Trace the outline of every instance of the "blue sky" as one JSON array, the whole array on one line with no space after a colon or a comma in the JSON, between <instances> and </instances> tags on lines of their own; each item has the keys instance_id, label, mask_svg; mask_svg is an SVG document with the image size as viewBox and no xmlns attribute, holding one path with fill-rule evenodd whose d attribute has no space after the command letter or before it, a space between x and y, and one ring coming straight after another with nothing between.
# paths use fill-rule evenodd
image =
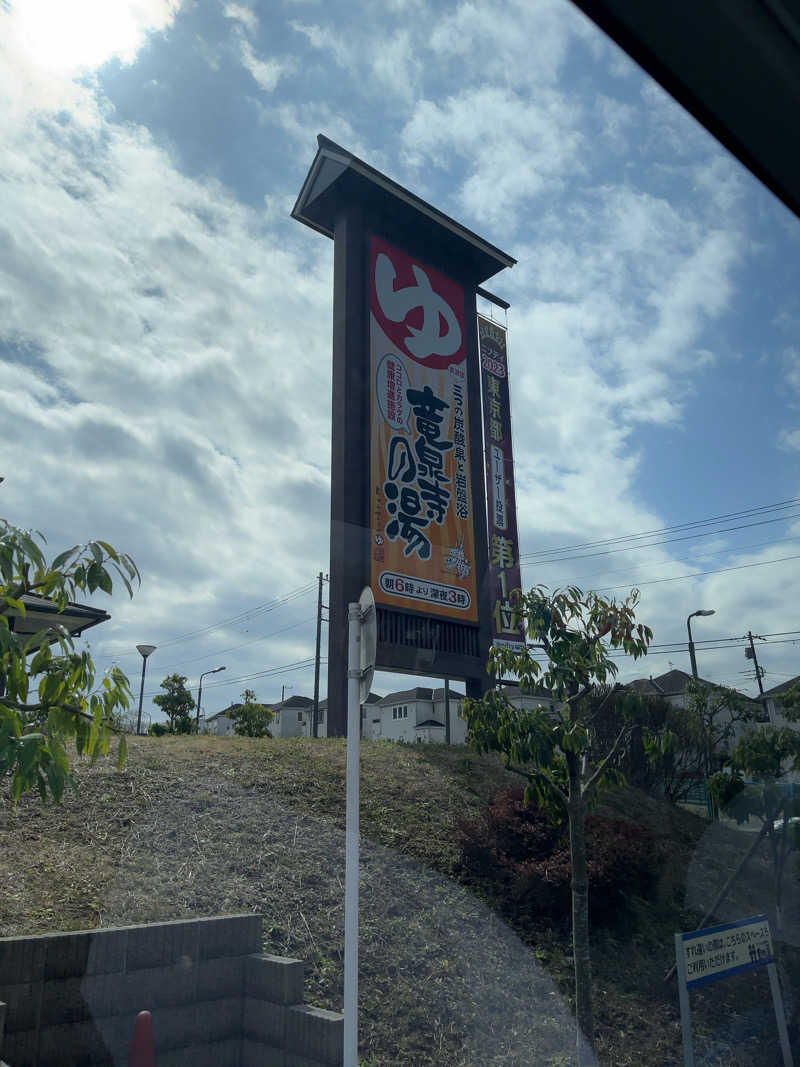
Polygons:
<instances>
[{"instance_id":1,"label":"blue sky","mask_svg":"<svg viewBox=\"0 0 800 1067\"><path fill-rule=\"evenodd\" d=\"M516 257L519 263L489 284L512 304L508 319L519 516L523 553L534 553L728 514L799 497L800 405L800 223L566 0L514 3L320 3L304 0L265 3L75 0L67 16L53 0L0 6L0 73L3 211L0 217L0 417L6 426L1 515L44 531L53 550L98 535L134 555L145 580L135 600L107 603L114 617L91 641L102 666L115 661L138 676L137 642L155 643L147 690L173 669L190 676L224 661L228 669L204 685L204 711L213 714L250 685L265 702L280 696L281 684L311 693L312 668L264 674L313 656L316 573L328 567L332 243L288 218L322 131ZM735 531L720 523L709 536L587 559L525 565L524 583L642 586L641 616L661 643L682 641L688 612L707 606L717 615L696 622L696 639L799 631L797 561L768 562L800 553L800 508L762 515L782 520ZM741 648L697 654L702 675L755 691ZM763 646L768 686L800 672L797 644ZM689 666L686 650L675 649L622 669L623 678ZM406 683L379 675L380 692Z\"/></svg>"}]
</instances>

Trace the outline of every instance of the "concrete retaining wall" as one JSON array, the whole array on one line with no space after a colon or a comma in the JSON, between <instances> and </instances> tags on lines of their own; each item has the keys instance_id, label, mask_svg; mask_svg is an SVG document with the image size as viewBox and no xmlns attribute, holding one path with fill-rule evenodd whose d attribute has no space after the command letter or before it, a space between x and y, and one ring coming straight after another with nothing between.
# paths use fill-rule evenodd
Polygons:
<instances>
[{"instance_id":1,"label":"concrete retaining wall","mask_svg":"<svg viewBox=\"0 0 800 1067\"><path fill-rule=\"evenodd\" d=\"M151 1011L158 1067L340 1067L343 1060L343 1016L303 1005L303 962L261 954L262 917L251 914L0 940L0 1002L6 1005L5 1036L0 1045L0 1056L12 1067L125 1067L137 1011Z\"/></svg>"}]
</instances>

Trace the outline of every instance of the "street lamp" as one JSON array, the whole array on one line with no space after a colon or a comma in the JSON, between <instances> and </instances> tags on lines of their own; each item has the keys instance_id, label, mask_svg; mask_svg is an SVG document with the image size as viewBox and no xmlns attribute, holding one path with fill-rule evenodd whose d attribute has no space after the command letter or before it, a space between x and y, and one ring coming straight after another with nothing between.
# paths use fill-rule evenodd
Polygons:
<instances>
[{"instance_id":1,"label":"street lamp","mask_svg":"<svg viewBox=\"0 0 800 1067\"><path fill-rule=\"evenodd\" d=\"M698 675L695 652L690 623L691 618L697 616L710 616L715 614L715 609L706 610L700 609L690 614L687 618L688 644L693 678L697 679Z\"/></svg>"},{"instance_id":2,"label":"street lamp","mask_svg":"<svg viewBox=\"0 0 800 1067\"><path fill-rule=\"evenodd\" d=\"M217 673L226 669L226 666L221 666L201 673L199 683L199 687L196 718L196 733L199 733L200 714L202 690L202 680L205 675Z\"/></svg>"},{"instance_id":3,"label":"street lamp","mask_svg":"<svg viewBox=\"0 0 800 1067\"><path fill-rule=\"evenodd\" d=\"M157 646L142 644L136 646L137 650L141 655L143 659L140 693L138 709L137 726L136 734L139 735L141 731L141 726L142 708L145 674L147 658L155 651Z\"/></svg>"}]
</instances>

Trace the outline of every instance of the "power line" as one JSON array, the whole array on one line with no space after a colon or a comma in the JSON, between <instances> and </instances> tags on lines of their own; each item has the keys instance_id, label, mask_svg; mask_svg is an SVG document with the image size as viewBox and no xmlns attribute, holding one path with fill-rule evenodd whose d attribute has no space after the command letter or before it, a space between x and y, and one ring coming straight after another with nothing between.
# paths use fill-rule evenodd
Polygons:
<instances>
[{"instance_id":1,"label":"power line","mask_svg":"<svg viewBox=\"0 0 800 1067\"><path fill-rule=\"evenodd\" d=\"M266 670L205 685L203 690L229 686L260 678L267 678L294 671L305 669L314 664L314 656L307 659L266 669ZM160 689L145 693L145 697L151 698L160 693ZM328 662L324 658L321 662Z\"/></svg>"},{"instance_id":2,"label":"power line","mask_svg":"<svg viewBox=\"0 0 800 1067\"><path fill-rule=\"evenodd\" d=\"M770 547L791 542L798 543L798 537L794 535L784 538L778 538L763 542L750 543L709 552L702 553L700 558L691 558L655 559L613 570L596 571L591 574L569 578L569 584L590 581L599 577L615 574L632 573L651 566L660 567L681 564L699 564L705 559L716 556L738 554L754 548ZM526 561L523 565L527 567L535 567L538 563ZM565 583L556 582L560 585Z\"/></svg>"},{"instance_id":3,"label":"power line","mask_svg":"<svg viewBox=\"0 0 800 1067\"><path fill-rule=\"evenodd\" d=\"M315 588L315 581L293 590L281 597L273 599L230 618L220 621L161 642L158 647L159 651L186 640L200 636L233 624L252 620L269 613L284 605L300 598ZM124 659L133 657L133 653L99 655L98 659Z\"/></svg>"},{"instance_id":4,"label":"power line","mask_svg":"<svg viewBox=\"0 0 800 1067\"><path fill-rule=\"evenodd\" d=\"M654 547L666 544L712 536L747 528L800 518L800 514L792 514L733 526L649 542L645 544L632 544L591 553L563 556L547 559L536 558L538 553L529 553L521 554L520 561L532 562L539 566L560 562L585 559L631 551L636 549Z\"/></svg>"},{"instance_id":5,"label":"power line","mask_svg":"<svg viewBox=\"0 0 800 1067\"><path fill-rule=\"evenodd\" d=\"M743 642L746 638L745 634L729 637L720 637L694 641L694 644L699 647L702 646L720 644L724 642ZM687 642L684 638L684 640L673 642L652 643L649 647L650 649L663 648L687 648ZM800 635L800 630L768 634L759 635L765 640L765 643L778 643L771 641L766 641L767 638L778 637L785 637L793 635Z\"/></svg>"},{"instance_id":6,"label":"power line","mask_svg":"<svg viewBox=\"0 0 800 1067\"><path fill-rule=\"evenodd\" d=\"M714 574L753 568L793 560L800 559L800 554L752 563L697 572L689 574L634 583L637 587L646 585L659 584ZM597 592L612 592L616 590L629 588L628 583L612 587L600 587Z\"/></svg>"},{"instance_id":7,"label":"power line","mask_svg":"<svg viewBox=\"0 0 800 1067\"><path fill-rule=\"evenodd\" d=\"M756 506L718 516L650 530L634 534L630 534L573 545L561 546L553 549L543 550L537 553L528 553L529 556L540 556L551 555L555 553L577 551L587 548L595 547L648 537L663 533L667 533L726 521L734 518L745 517L767 512L793 507L800 502L800 497L766 505Z\"/></svg>"},{"instance_id":8,"label":"power line","mask_svg":"<svg viewBox=\"0 0 800 1067\"><path fill-rule=\"evenodd\" d=\"M163 642L159 646L159 650L218 629L238 623L251 620L273 611L291 601L297 599L314 588L315 583L312 582L280 597L266 602L258 607L239 614L223 621L206 626Z\"/></svg>"},{"instance_id":9,"label":"power line","mask_svg":"<svg viewBox=\"0 0 800 1067\"><path fill-rule=\"evenodd\" d=\"M313 617L303 619L277 630L272 631L268 634L264 634L237 645L222 649L214 649L212 654L216 657L248 646L255 643L277 636L300 626L306 625L313 621ZM182 661L178 666L185 664L207 659L210 653L207 653L189 660Z\"/></svg>"}]
</instances>

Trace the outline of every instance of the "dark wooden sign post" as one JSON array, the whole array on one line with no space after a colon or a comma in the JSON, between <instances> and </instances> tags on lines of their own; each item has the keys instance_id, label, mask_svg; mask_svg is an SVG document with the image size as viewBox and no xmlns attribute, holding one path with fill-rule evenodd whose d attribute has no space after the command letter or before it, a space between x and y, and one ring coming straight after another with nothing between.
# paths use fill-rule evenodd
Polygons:
<instances>
[{"instance_id":1,"label":"dark wooden sign post","mask_svg":"<svg viewBox=\"0 0 800 1067\"><path fill-rule=\"evenodd\" d=\"M491 682L485 670L492 629L488 601L488 558L475 290L514 259L321 135L317 151L291 216L334 240L331 536L328 683L328 736L344 736L347 718L347 606L370 584L377 602L377 668L402 673L464 679L468 696L479 696Z\"/></svg>"}]
</instances>

